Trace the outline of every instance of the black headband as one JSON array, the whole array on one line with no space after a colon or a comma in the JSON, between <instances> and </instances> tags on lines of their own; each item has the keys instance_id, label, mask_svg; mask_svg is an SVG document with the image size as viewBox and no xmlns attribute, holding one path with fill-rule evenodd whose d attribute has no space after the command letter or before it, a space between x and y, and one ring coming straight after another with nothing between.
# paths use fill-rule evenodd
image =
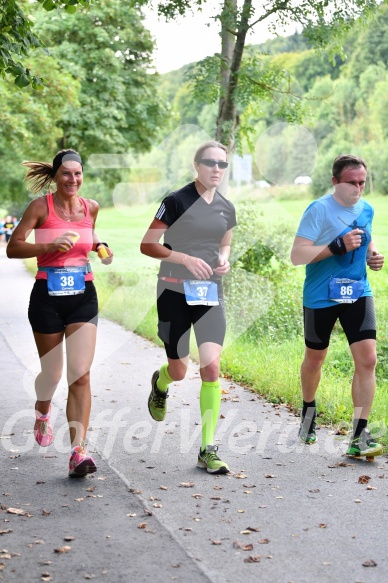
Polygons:
<instances>
[{"instance_id":1,"label":"black headband","mask_svg":"<svg viewBox=\"0 0 388 583\"><path fill-rule=\"evenodd\" d=\"M53 160L53 177L55 177L56 173L63 162L74 161L79 162L83 168L82 160L78 153L73 150L69 149L58 153Z\"/></svg>"}]
</instances>

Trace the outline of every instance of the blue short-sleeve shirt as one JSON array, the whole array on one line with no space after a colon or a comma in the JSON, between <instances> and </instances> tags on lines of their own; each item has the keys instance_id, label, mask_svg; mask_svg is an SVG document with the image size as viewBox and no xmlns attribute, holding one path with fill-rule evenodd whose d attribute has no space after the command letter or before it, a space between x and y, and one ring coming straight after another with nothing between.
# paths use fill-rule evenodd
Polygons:
<instances>
[{"instance_id":1,"label":"blue short-sleeve shirt","mask_svg":"<svg viewBox=\"0 0 388 583\"><path fill-rule=\"evenodd\" d=\"M361 296L371 296L372 294L366 271L366 259L367 249L372 237L372 222L374 214L374 208L362 198L354 206L348 207L339 204L334 198L332 194L328 194L311 203L304 213L297 231L297 236L311 240L317 246L330 244L336 237L343 236L348 232L357 228L363 231L361 246L356 250L347 252L343 257L334 255L320 261L306 265L306 275L303 294L303 305L309 308L323 308L335 305L333 301L329 299L329 283L331 278L346 278L364 281L364 291Z\"/></svg>"}]
</instances>

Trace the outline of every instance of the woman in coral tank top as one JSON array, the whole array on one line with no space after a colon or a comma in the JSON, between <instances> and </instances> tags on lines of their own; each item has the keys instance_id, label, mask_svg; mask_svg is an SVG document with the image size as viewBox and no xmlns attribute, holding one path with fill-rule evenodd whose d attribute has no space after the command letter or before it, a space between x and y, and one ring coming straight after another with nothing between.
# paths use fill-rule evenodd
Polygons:
<instances>
[{"instance_id":1,"label":"woman in coral tank top","mask_svg":"<svg viewBox=\"0 0 388 583\"><path fill-rule=\"evenodd\" d=\"M41 370L35 381L36 394L34 436L39 445L45 447L53 442L53 431L50 420L52 398L62 375L63 365L63 339L66 343L67 363L67 377L69 389L66 411L70 434L71 448L69 467L69 476L83 476L96 471L95 461L86 453L85 442L91 406L90 371L95 351L98 302L88 255L89 251L97 251L103 264L112 263L113 255L107 244L99 241L95 229L99 206L97 201L81 198L78 193L83 181L83 165L80 155L75 150L62 150L56 154L52 164L41 162L23 162L27 168L26 179L32 192L37 193L55 183L55 191L36 198L31 202L13 233L7 248L8 257L21 259L37 257L37 269L36 279L31 295L28 314L41 363ZM27 240L31 231L35 231L35 243Z\"/></svg>"}]
</instances>

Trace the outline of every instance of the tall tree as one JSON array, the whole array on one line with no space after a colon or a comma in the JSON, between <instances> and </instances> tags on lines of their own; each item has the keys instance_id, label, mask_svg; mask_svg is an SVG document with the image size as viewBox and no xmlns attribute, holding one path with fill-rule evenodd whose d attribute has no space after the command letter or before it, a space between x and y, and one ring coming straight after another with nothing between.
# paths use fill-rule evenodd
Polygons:
<instances>
[{"instance_id":1,"label":"tall tree","mask_svg":"<svg viewBox=\"0 0 388 583\"><path fill-rule=\"evenodd\" d=\"M327 50L330 58L341 52L344 39L357 19L367 20L379 8L380 0L266 0L262 1L250 0L222 0L219 13L215 18L219 22L221 29L221 49L219 54L204 60L194 69L195 83L194 91L197 97L203 95L208 100L214 98L215 93L218 100L218 116L215 137L232 147L238 130L242 128L240 122L240 111L249 107L254 107L259 100L278 99L280 111L291 119L298 120L301 110L298 96L293 95L290 79L287 71L267 65L265 60L256 55L243 59L247 33L260 23L267 22L269 30L276 32L288 25L294 24L303 28L303 33L314 47ZM178 15L184 15L191 10L200 9L212 0L162 0L158 2L158 14L167 19L173 19ZM142 6L150 4L150 0L132 0L134 4ZM212 87L206 91L205 85ZM213 89L216 84L218 92ZM215 58L219 64L215 66Z\"/></svg>"},{"instance_id":2,"label":"tall tree","mask_svg":"<svg viewBox=\"0 0 388 583\"><path fill-rule=\"evenodd\" d=\"M153 42L149 33L143 26L137 11L117 0L98 0L88 11L80 11L76 19L69 15L53 14L50 20L41 16L37 23L51 55L75 78L80 81L81 89L79 96L80 108L66 107L57 122L63 131L60 147L78 147L85 157L91 153L122 153L131 149L138 153L148 149L163 122L165 110L157 92L157 75L150 70Z\"/></svg>"}]
</instances>

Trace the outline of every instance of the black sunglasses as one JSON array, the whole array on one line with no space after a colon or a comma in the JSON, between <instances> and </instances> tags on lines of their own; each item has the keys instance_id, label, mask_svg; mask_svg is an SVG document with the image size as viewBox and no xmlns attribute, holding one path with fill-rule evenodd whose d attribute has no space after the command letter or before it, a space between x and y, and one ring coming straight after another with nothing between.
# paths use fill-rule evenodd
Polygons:
<instances>
[{"instance_id":1,"label":"black sunglasses","mask_svg":"<svg viewBox=\"0 0 388 583\"><path fill-rule=\"evenodd\" d=\"M212 168L216 166L216 165L221 169L226 169L228 166L228 162L224 161L219 161L211 159L202 159L198 162L208 167Z\"/></svg>"}]
</instances>

